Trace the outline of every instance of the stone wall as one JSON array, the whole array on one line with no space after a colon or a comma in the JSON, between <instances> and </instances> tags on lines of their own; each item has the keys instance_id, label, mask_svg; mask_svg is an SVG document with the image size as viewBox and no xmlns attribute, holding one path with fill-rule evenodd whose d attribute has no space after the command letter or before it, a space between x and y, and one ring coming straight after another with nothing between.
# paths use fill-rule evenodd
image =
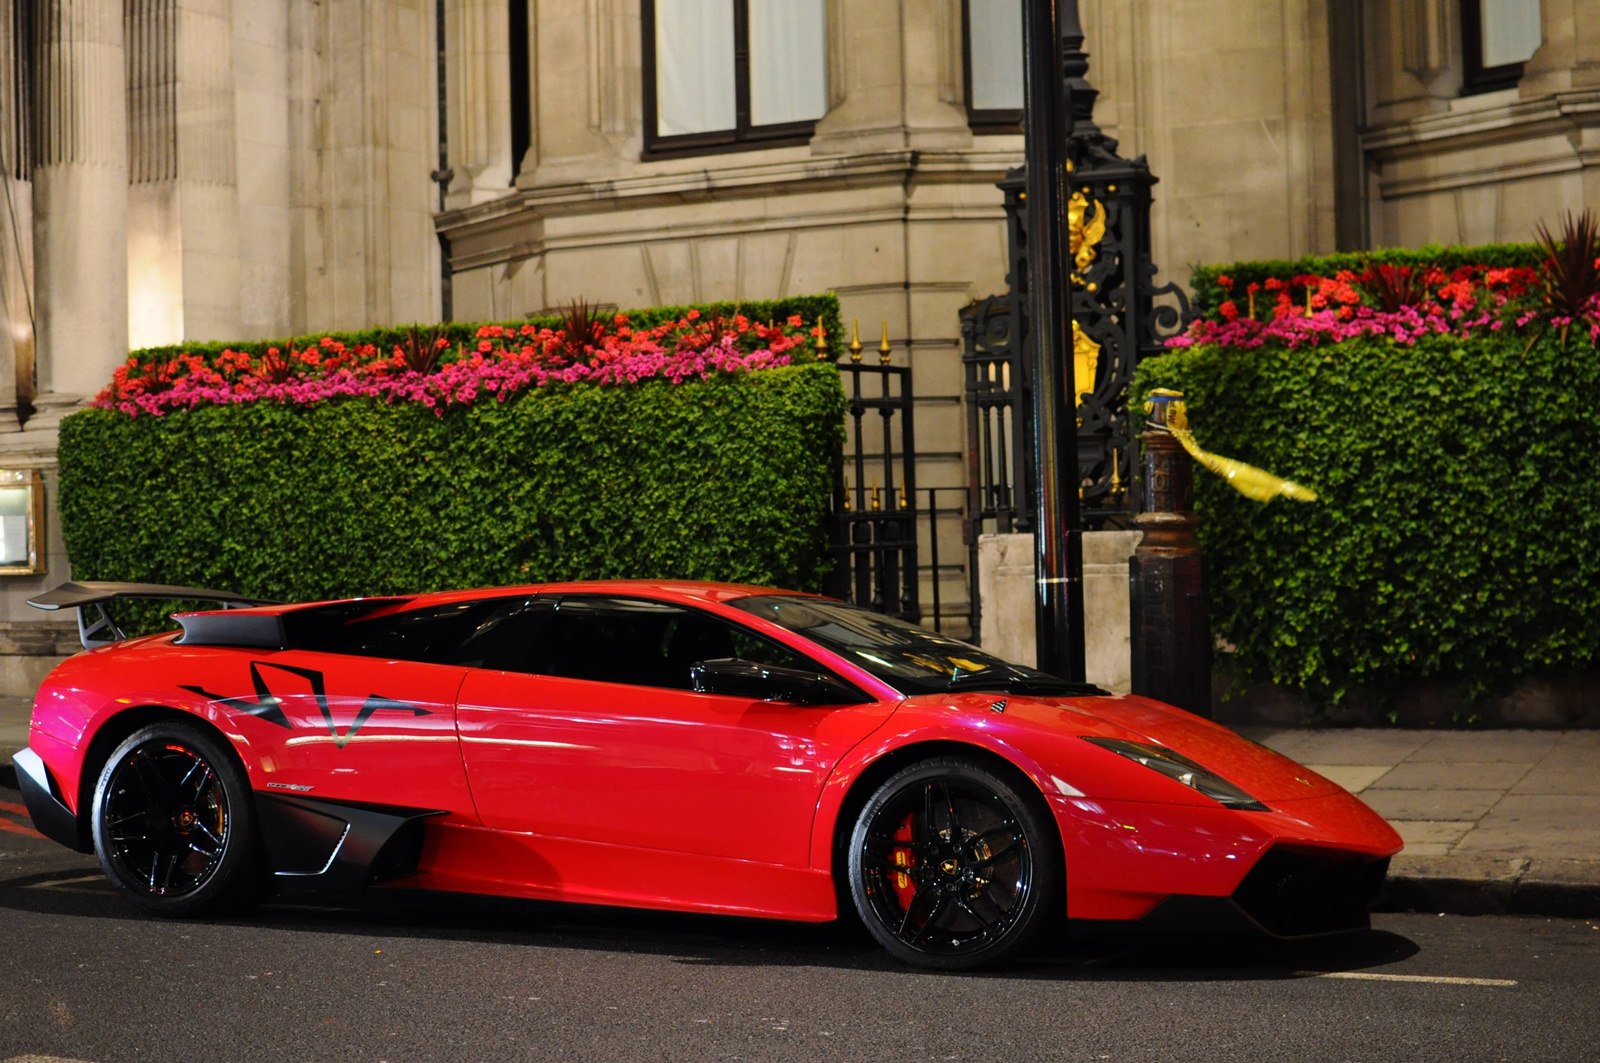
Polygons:
<instances>
[{"instance_id":1,"label":"stone wall","mask_svg":"<svg viewBox=\"0 0 1600 1063\"><path fill-rule=\"evenodd\" d=\"M1083 542L1085 672L1087 680L1115 692L1127 692L1131 686L1129 561L1143 535L1138 531L1085 532ZM983 648L1006 660L1034 667L1037 661L1034 536L1030 534L982 535L979 545L979 575Z\"/></svg>"},{"instance_id":2,"label":"stone wall","mask_svg":"<svg viewBox=\"0 0 1600 1063\"><path fill-rule=\"evenodd\" d=\"M450 181L439 211L435 0L42 0L29 6L37 33L15 39L20 0L0 0L0 75L29 63L74 90L30 101L9 98L14 79L0 76L0 140L11 146L23 125L40 132L30 160L13 164L0 225L0 467L42 467L53 500L54 432L60 416L104 383L132 340L136 343L296 334L438 318L442 233L450 240L456 318L515 318L581 297L622 306L834 290L871 339L885 320L897 360L915 370L921 486L956 486L964 480L958 308L1003 288L1004 231L996 180L1023 157L1020 135L972 133L964 109L960 0L828 0L828 111L804 146L645 161L639 0L445 0ZM1327 252L1344 243L1402 244L1529 238L1534 221L1596 201L1600 0L1542 0L1543 42L1516 88L1462 97L1459 4L1451 0L1080 0L1100 123L1130 156L1146 153L1157 177L1152 252L1164 278L1185 279L1191 263ZM530 127L524 157L512 158L510 4L528 2ZM27 618L22 597L69 574L55 537L44 579L7 578L0 593L0 620ZM966 556L956 513L939 520L941 558ZM966 580L950 567L940 588L947 603L965 601ZM19 430L18 364L35 415Z\"/></svg>"}]
</instances>

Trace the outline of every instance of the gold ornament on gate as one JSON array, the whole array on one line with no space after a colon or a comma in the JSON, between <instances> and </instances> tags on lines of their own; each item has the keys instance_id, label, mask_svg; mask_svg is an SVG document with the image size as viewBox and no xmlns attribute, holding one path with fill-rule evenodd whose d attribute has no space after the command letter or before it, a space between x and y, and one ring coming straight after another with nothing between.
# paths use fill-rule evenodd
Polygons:
<instances>
[{"instance_id":1,"label":"gold ornament on gate","mask_svg":"<svg viewBox=\"0 0 1600 1063\"><path fill-rule=\"evenodd\" d=\"M1073 397L1075 407L1081 405L1083 393L1094 393L1097 367L1101 346L1087 335L1078 323L1073 321L1073 364L1074 368L1073 385L1076 393Z\"/></svg>"},{"instance_id":2,"label":"gold ornament on gate","mask_svg":"<svg viewBox=\"0 0 1600 1063\"><path fill-rule=\"evenodd\" d=\"M1090 211L1091 201L1082 191L1073 193L1069 200L1068 207L1069 252L1073 261L1072 283L1081 285L1085 283L1081 275L1093 262L1097 254L1098 246L1105 237L1107 224L1105 208L1099 200L1092 200L1093 211L1091 216Z\"/></svg>"}]
</instances>

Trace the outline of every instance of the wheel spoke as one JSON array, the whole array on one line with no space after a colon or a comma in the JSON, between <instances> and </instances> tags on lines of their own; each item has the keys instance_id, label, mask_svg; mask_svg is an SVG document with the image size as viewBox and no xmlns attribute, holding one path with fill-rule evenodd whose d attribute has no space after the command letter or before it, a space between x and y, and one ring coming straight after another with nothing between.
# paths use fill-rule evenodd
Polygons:
<instances>
[{"instance_id":1,"label":"wheel spoke","mask_svg":"<svg viewBox=\"0 0 1600 1063\"><path fill-rule=\"evenodd\" d=\"M925 896L927 891L924 887L919 887L907 905L895 936L904 939L914 910L918 902Z\"/></svg>"},{"instance_id":2,"label":"wheel spoke","mask_svg":"<svg viewBox=\"0 0 1600 1063\"><path fill-rule=\"evenodd\" d=\"M925 803L924 814L926 839L929 846L936 845L939 834L936 818L936 810L934 794L934 784L930 781L926 786L924 795Z\"/></svg>"},{"instance_id":3,"label":"wheel spoke","mask_svg":"<svg viewBox=\"0 0 1600 1063\"><path fill-rule=\"evenodd\" d=\"M948 839L951 845L962 845L962 824L955 816L955 797L950 796L950 783L940 783L939 787L944 793L944 827L949 833Z\"/></svg>"},{"instance_id":4,"label":"wheel spoke","mask_svg":"<svg viewBox=\"0 0 1600 1063\"><path fill-rule=\"evenodd\" d=\"M957 907L979 925L980 931L987 937L991 935L998 924L993 923L979 915L966 900L957 901Z\"/></svg>"},{"instance_id":5,"label":"wheel spoke","mask_svg":"<svg viewBox=\"0 0 1600 1063\"><path fill-rule=\"evenodd\" d=\"M937 904L914 936L906 942L910 945L917 946L949 906L951 899L949 895L941 895Z\"/></svg>"},{"instance_id":6,"label":"wheel spoke","mask_svg":"<svg viewBox=\"0 0 1600 1063\"><path fill-rule=\"evenodd\" d=\"M1026 847L1025 836L1013 825L1007 825L984 833L973 840L971 847L975 850L981 845L988 849L988 855L974 862L973 866L980 868L988 867L1017 850ZM1005 844L998 848L994 848L990 838L994 835L1003 833L1009 836Z\"/></svg>"},{"instance_id":7,"label":"wheel spoke","mask_svg":"<svg viewBox=\"0 0 1600 1063\"><path fill-rule=\"evenodd\" d=\"M191 779L199 772L206 768L205 762L197 758L182 778L178 784L179 790L187 787ZM199 788L197 786L196 794Z\"/></svg>"},{"instance_id":8,"label":"wheel spoke","mask_svg":"<svg viewBox=\"0 0 1600 1063\"><path fill-rule=\"evenodd\" d=\"M170 784L142 753L135 753L127 762L149 798L159 808L169 808L171 803Z\"/></svg>"}]
</instances>

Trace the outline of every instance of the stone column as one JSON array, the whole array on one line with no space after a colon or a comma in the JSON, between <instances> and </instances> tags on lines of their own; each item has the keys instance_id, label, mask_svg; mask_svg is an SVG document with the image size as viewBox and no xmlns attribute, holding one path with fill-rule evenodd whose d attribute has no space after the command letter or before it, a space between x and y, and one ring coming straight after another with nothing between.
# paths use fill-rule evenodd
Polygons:
<instances>
[{"instance_id":1,"label":"stone column","mask_svg":"<svg viewBox=\"0 0 1600 1063\"><path fill-rule=\"evenodd\" d=\"M227 340L239 337L241 293L232 9L231 0L124 0L129 106L129 172L130 342L136 347L176 343L186 340Z\"/></svg>"},{"instance_id":2,"label":"stone column","mask_svg":"<svg viewBox=\"0 0 1600 1063\"><path fill-rule=\"evenodd\" d=\"M31 168L29 128L31 111L27 81L26 40L10 36L25 30L23 0L0 0L0 34L12 47L0 48L0 283L0 411L0 432L12 432L19 426L16 414L17 378L23 376L25 400L33 378L34 327L32 307Z\"/></svg>"},{"instance_id":3,"label":"stone column","mask_svg":"<svg viewBox=\"0 0 1600 1063\"><path fill-rule=\"evenodd\" d=\"M449 188L449 204L454 207L478 203L505 195L511 183L510 70L508 0L457 0L447 7L447 44L450 75L450 157L454 175Z\"/></svg>"},{"instance_id":4,"label":"stone column","mask_svg":"<svg viewBox=\"0 0 1600 1063\"><path fill-rule=\"evenodd\" d=\"M127 133L122 0L39 0L34 42L37 131L33 230L41 406L64 404L96 393L127 353Z\"/></svg>"}]
</instances>

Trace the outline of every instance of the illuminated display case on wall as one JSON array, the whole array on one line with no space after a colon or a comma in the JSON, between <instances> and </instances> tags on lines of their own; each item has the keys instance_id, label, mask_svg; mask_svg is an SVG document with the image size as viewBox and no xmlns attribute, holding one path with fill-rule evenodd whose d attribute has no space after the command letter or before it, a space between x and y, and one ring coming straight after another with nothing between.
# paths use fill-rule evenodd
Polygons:
<instances>
[{"instance_id":1,"label":"illuminated display case on wall","mask_svg":"<svg viewBox=\"0 0 1600 1063\"><path fill-rule=\"evenodd\" d=\"M39 575L45 572L43 539L44 499L44 480L36 468L16 470L0 470L0 575Z\"/></svg>"}]
</instances>

